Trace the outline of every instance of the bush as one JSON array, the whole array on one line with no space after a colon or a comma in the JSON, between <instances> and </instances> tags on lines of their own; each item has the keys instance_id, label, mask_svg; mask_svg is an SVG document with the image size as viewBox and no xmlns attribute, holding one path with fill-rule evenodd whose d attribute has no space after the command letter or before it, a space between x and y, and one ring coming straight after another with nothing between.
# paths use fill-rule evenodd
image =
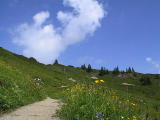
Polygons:
<instances>
[{"instance_id":1,"label":"bush","mask_svg":"<svg viewBox=\"0 0 160 120\"><path fill-rule=\"evenodd\" d=\"M32 62L38 63L37 62L37 60L35 58L31 57L28 59Z\"/></svg>"},{"instance_id":2,"label":"bush","mask_svg":"<svg viewBox=\"0 0 160 120\"><path fill-rule=\"evenodd\" d=\"M143 85L151 85L152 83L150 79L150 77L146 76L142 76L139 80L142 86Z\"/></svg>"},{"instance_id":3,"label":"bush","mask_svg":"<svg viewBox=\"0 0 160 120\"><path fill-rule=\"evenodd\" d=\"M101 67L101 70L99 72L99 76L104 76L105 74L109 74L109 71L107 70L103 67Z\"/></svg>"}]
</instances>

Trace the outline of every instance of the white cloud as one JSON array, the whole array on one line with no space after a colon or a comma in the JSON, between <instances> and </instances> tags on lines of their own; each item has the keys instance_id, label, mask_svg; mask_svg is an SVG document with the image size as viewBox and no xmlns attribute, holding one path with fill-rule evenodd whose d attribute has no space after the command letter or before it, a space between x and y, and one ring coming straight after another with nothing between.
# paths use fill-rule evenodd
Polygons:
<instances>
[{"instance_id":1,"label":"white cloud","mask_svg":"<svg viewBox=\"0 0 160 120\"><path fill-rule=\"evenodd\" d=\"M160 74L160 64L152 60L152 58L148 57L146 59L147 62L151 63L154 67L158 69L158 73Z\"/></svg>"},{"instance_id":2,"label":"white cloud","mask_svg":"<svg viewBox=\"0 0 160 120\"><path fill-rule=\"evenodd\" d=\"M34 16L33 19L35 23L35 25L42 25L42 22L43 24L46 20L47 19L50 17L50 13L47 11L45 12L43 11L39 13Z\"/></svg>"},{"instance_id":3,"label":"white cloud","mask_svg":"<svg viewBox=\"0 0 160 120\"><path fill-rule=\"evenodd\" d=\"M23 49L23 54L28 57L34 57L39 61L46 64L51 63L70 45L74 44L80 41L84 40L87 35L93 35L93 34L97 28L101 26L100 22L103 17L104 17L105 13L105 12L101 4L96 0L64 0L64 6L68 6L73 8L73 11L69 12L68 11L62 12L64 11L59 11L57 14L57 19L61 22L60 31L55 28L53 24L51 24L45 25L46 20L50 17L50 13L47 11L43 11L33 16L33 24L27 24L29 23L22 24L14 31L15 33L13 40L17 45L23 46L24 50Z\"/></svg>"},{"instance_id":4,"label":"white cloud","mask_svg":"<svg viewBox=\"0 0 160 120\"><path fill-rule=\"evenodd\" d=\"M146 61L150 62L152 59L153 58L148 57L147 56Z\"/></svg>"}]
</instances>

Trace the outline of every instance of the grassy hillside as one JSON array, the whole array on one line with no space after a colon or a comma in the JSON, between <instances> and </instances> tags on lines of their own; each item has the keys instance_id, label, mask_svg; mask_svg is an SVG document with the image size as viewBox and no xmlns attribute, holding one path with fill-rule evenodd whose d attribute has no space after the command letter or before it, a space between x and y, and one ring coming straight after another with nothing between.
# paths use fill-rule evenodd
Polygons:
<instances>
[{"instance_id":1,"label":"grassy hillside","mask_svg":"<svg viewBox=\"0 0 160 120\"><path fill-rule=\"evenodd\" d=\"M71 67L66 67L62 65L54 65L56 66L50 65L45 65L38 63L35 59L31 58L29 59L23 56L14 54L2 48L0 48L0 98L0 111L3 112L7 111L13 108L30 103L34 102L35 101L44 99L47 96L54 98L58 98L61 96L61 92L64 88L60 86L66 86L71 87L74 83L68 79L72 77L78 81L88 79L87 77L87 73L79 69L78 69ZM38 84L32 79L40 77L41 81L40 85L36 85ZM65 68L65 73L64 71Z\"/></svg>"},{"instance_id":2,"label":"grassy hillside","mask_svg":"<svg viewBox=\"0 0 160 120\"><path fill-rule=\"evenodd\" d=\"M32 83L31 78L29 75L25 74L9 65L4 62L0 60L0 112L4 112L13 108L30 103L36 101L43 99L45 96L44 92L44 88L40 85L41 86L37 86L33 81Z\"/></svg>"},{"instance_id":3,"label":"grassy hillside","mask_svg":"<svg viewBox=\"0 0 160 120\"><path fill-rule=\"evenodd\" d=\"M132 96L137 105L137 111L142 111L146 117L149 116L153 119L160 119L160 95L159 97L160 89L160 77L157 75L145 75L138 73L134 74L130 73L123 73L123 78L121 74L117 75L113 75L113 72L111 71L107 74L103 76L99 76L99 70L94 70L89 73L84 70L70 66L66 66L58 64L59 65L46 65L38 63L34 58L27 58L23 56L14 54L0 47L0 112L2 113L20 106L31 103L35 101L41 100L48 96L52 98L62 98L66 102L63 96L63 91L67 91L66 90L65 86L72 89L75 85L77 83L81 84L84 83L87 85L94 83L94 80L90 78L93 76L97 76L100 81L100 79L104 80L103 86L108 88L114 91L117 96L123 100L127 100ZM151 85L142 85L139 81L142 76L146 76L149 77L152 83ZM134 86L129 86L127 87L121 84L124 83L134 84ZM34 78L40 78L41 81L38 85ZM72 79L76 80L76 83L68 79ZM61 114L62 116L65 114Z\"/></svg>"}]
</instances>

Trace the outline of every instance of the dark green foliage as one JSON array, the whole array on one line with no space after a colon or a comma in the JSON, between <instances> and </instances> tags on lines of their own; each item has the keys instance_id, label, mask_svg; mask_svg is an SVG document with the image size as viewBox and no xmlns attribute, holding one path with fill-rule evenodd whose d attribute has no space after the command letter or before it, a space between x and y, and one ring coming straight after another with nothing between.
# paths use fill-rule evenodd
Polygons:
<instances>
[{"instance_id":1,"label":"dark green foliage","mask_svg":"<svg viewBox=\"0 0 160 120\"><path fill-rule=\"evenodd\" d=\"M70 67L74 68L74 66L70 65L67 66Z\"/></svg>"},{"instance_id":2,"label":"dark green foliage","mask_svg":"<svg viewBox=\"0 0 160 120\"><path fill-rule=\"evenodd\" d=\"M53 65L58 65L59 64L57 59L56 59Z\"/></svg>"},{"instance_id":3,"label":"dark green foliage","mask_svg":"<svg viewBox=\"0 0 160 120\"><path fill-rule=\"evenodd\" d=\"M90 73L92 70L92 68L90 64L89 64L87 69L85 70Z\"/></svg>"},{"instance_id":4,"label":"dark green foliage","mask_svg":"<svg viewBox=\"0 0 160 120\"><path fill-rule=\"evenodd\" d=\"M37 60L35 58L31 57L28 59L32 62L38 63L37 62Z\"/></svg>"},{"instance_id":5,"label":"dark green foliage","mask_svg":"<svg viewBox=\"0 0 160 120\"><path fill-rule=\"evenodd\" d=\"M160 77L159 73L158 75L157 73L154 77L155 79L159 79Z\"/></svg>"},{"instance_id":6,"label":"dark green foliage","mask_svg":"<svg viewBox=\"0 0 160 120\"><path fill-rule=\"evenodd\" d=\"M105 71L105 74L109 74L109 70L107 68Z\"/></svg>"},{"instance_id":7,"label":"dark green foliage","mask_svg":"<svg viewBox=\"0 0 160 120\"><path fill-rule=\"evenodd\" d=\"M122 69L121 74L125 74L125 71L123 70Z\"/></svg>"},{"instance_id":8,"label":"dark green foliage","mask_svg":"<svg viewBox=\"0 0 160 120\"><path fill-rule=\"evenodd\" d=\"M135 71L133 74L134 77L137 77L137 73Z\"/></svg>"},{"instance_id":9,"label":"dark green foliage","mask_svg":"<svg viewBox=\"0 0 160 120\"><path fill-rule=\"evenodd\" d=\"M126 73L135 73L135 71L133 67L132 66L132 70L131 67L127 68L126 69Z\"/></svg>"},{"instance_id":10,"label":"dark green foliage","mask_svg":"<svg viewBox=\"0 0 160 120\"><path fill-rule=\"evenodd\" d=\"M99 72L99 76L104 76L105 74L109 74L109 73L108 69L105 69L105 67L101 67L100 71Z\"/></svg>"},{"instance_id":11,"label":"dark green foliage","mask_svg":"<svg viewBox=\"0 0 160 120\"><path fill-rule=\"evenodd\" d=\"M151 85L152 83L150 79L150 77L146 76L142 76L139 80L142 86L143 85Z\"/></svg>"},{"instance_id":12,"label":"dark green foliage","mask_svg":"<svg viewBox=\"0 0 160 120\"><path fill-rule=\"evenodd\" d=\"M128 73L132 73L132 71L130 67L128 69Z\"/></svg>"},{"instance_id":13,"label":"dark green foliage","mask_svg":"<svg viewBox=\"0 0 160 120\"><path fill-rule=\"evenodd\" d=\"M132 68L132 73L135 73L135 71L133 67Z\"/></svg>"},{"instance_id":14,"label":"dark green foliage","mask_svg":"<svg viewBox=\"0 0 160 120\"><path fill-rule=\"evenodd\" d=\"M120 73L118 65L115 69L114 67L113 73L114 75L118 75Z\"/></svg>"},{"instance_id":15,"label":"dark green foliage","mask_svg":"<svg viewBox=\"0 0 160 120\"><path fill-rule=\"evenodd\" d=\"M106 72L105 73L105 68L103 67L102 66L99 72L99 76L104 76Z\"/></svg>"},{"instance_id":16,"label":"dark green foliage","mask_svg":"<svg viewBox=\"0 0 160 120\"><path fill-rule=\"evenodd\" d=\"M84 70L86 70L86 68L85 64L83 65L81 65L81 69Z\"/></svg>"}]
</instances>

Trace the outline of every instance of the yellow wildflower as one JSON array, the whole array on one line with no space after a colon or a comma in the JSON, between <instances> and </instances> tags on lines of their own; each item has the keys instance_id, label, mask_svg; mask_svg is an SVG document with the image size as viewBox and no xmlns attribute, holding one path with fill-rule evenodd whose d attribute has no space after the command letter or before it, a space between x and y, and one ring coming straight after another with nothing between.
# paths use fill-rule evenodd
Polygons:
<instances>
[{"instance_id":1,"label":"yellow wildflower","mask_svg":"<svg viewBox=\"0 0 160 120\"><path fill-rule=\"evenodd\" d=\"M134 106L137 104L131 103L133 107Z\"/></svg>"},{"instance_id":2,"label":"yellow wildflower","mask_svg":"<svg viewBox=\"0 0 160 120\"><path fill-rule=\"evenodd\" d=\"M133 120L137 120L135 116L133 116Z\"/></svg>"},{"instance_id":3,"label":"yellow wildflower","mask_svg":"<svg viewBox=\"0 0 160 120\"><path fill-rule=\"evenodd\" d=\"M104 80L100 80L100 82L104 83Z\"/></svg>"},{"instance_id":4,"label":"yellow wildflower","mask_svg":"<svg viewBox=\"0 0 160 120\"><path fill-rule=\"evenodd\" d=\"M99 80L96 80L95 83L99 83Z\"/></svg>"}]
</instances>

